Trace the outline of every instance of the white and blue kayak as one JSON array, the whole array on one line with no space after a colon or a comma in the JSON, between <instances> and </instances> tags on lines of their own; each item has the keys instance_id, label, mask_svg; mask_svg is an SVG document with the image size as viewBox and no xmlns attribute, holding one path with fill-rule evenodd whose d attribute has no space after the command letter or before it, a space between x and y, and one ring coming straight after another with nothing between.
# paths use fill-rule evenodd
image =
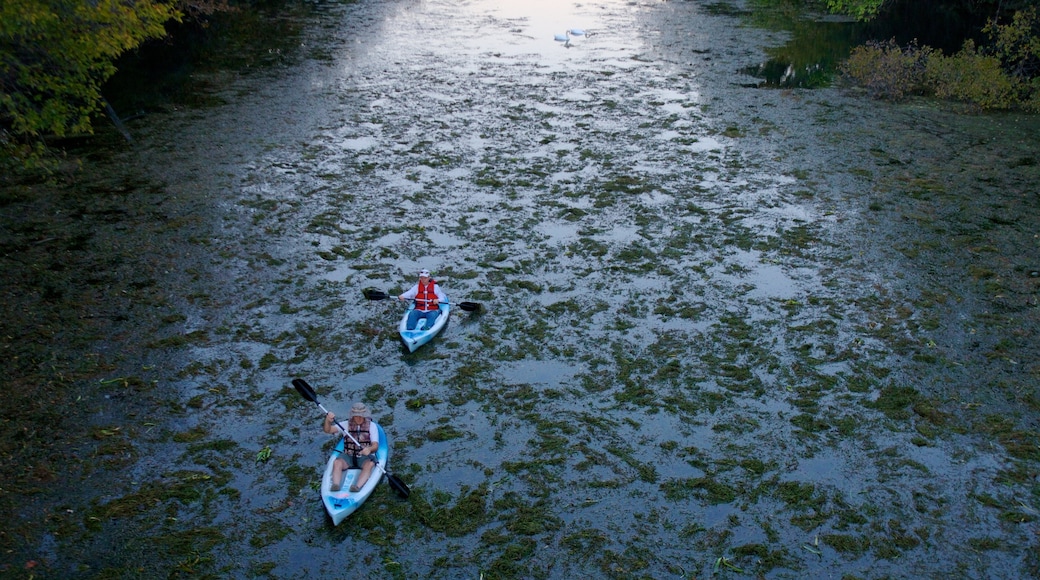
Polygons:
<instances>
[{"instance_id":1,"label":"white and blue kayak","mask_svg":"<svg viewBox=\"0 0 1040 580\"><path fill-rule=\"evenodd\" d=\"M407 331L407 322L409 313L415 308L413 300L399 323L399 333L403 341L407 345L409 352L413 352L421 346L429 341L442 330L448 321L452 305L446 300L439 303L440 314L432 326L427 329L425 320L419 321L415 329ZM370 300L385 300L392 297L385 292L371 288L367 288L363 290L364 296ZM458 308L465 312L479 313L483 311L483 307L480 303L472 302L462 302L457 304Z\"/></svg>"},{"instance_id":2,"label":"white and blue kayak","mask_svg":"<svg viewBox=\"0 0 1040 580\"><path fill-rule=\"evenodd\" d=\"M436 334L440 332L447 323L449 318L451 306L446 300L439 303L440 313L431 327L427 328L425 319L419 320L414 330L407 330L407 324L409 313L415 308L414 301L410 306L402 318L399 324L399 332L403 341L408 348L409 352L413 352L417 349L431 340Z\"/></svg>"},{"instance_id":3,"label":"white and blue kayak","mask_svg":"<svg viewBox=\"0 0 1040 580\"><path fill-rule=\"evenodd\" d=\"M361 469L350 469L345 471L340 491L331 491L334 462L344 451L344 440L341 439L331 454L321 484L321 496L325 507L332 520L334 525L338 525L359 507L372 493L383 478L384 472L388 466L389 456L389 444L384 429L376 423L379 439L379 447L376 453L378 465L373 467L368 480L358 492L349 492L350 488L361 473Z\"/></svg>"}]
</instances>

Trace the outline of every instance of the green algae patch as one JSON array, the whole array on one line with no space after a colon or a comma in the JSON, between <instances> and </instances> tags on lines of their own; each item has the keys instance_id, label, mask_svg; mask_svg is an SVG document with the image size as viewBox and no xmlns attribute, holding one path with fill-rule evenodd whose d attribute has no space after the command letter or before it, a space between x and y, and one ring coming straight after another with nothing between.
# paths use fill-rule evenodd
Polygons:
<instances>
[{"instance_id":1,"label":"green algae patch","mask_svg":"<svg viewBox=\"0 0 1040 580\"><path fill-rule=\"evenodd\" d=\"M837 551L841 553L857 556L864 554L870 549L871 545L870 538L863 536L857 536L846 534L835 534L822 534L818 537L822 542Z\"/></svg>"},{"instance_id":2,"label":"green algae patch","mask_svg":"<svg viewBox=\"0 0 1040 580\"><path fill-rule=\"evenodd\" d=\"M186 431L178 433L173 436L173 441L180 443L190 443L199 441L206 437L208 433L207 429L201 426L198 426Z\"/></svg>"},{"instance_id":3,"label":"green algae patch","mask_svg":"<svg viewBox=\"0 0 1040 580\"><path fill-rule=\"evenodd\" d=\"M709 504L715 504L730 503L737 499L739 492L737 488L719 481L714 478L705 476L694 478L674 479L663 482L659 487L667 500L677 501L696 498Z\"/></svg>"},{"instance_id":4,"label":"green algae patch","mask_svg":"<svg viewBox=\"0 0 1040 580\"><path fill-rule=\"evenodd\" d=\"M866 403L866 406L880 411L890 418L904 420L910 418L912 414L910 409L921 397L920 391L912 387L903 387L891 385L885 385L880 391L878 398L872 402Z\"/></svg>"},{"instance_id":5,"label":"green algae patch","mask_svg":"<svg viewBox=\"0 0 1040 580\"><path fill-rule=\"evenodd\" d=\"M819 419L812 415L806 414L801 414L792 418L790 421L793 425L808 433L816 433L826 431L830 429L831 425L824 421Z\"/></svg>"},{"instance_id":6,"label":"green algae patch","mask_svg":"<svg viewBox=\"0 0 1040 580\"><path fill-rule=\"evenodd\" d=\"M428 502L422 494L414 494L409 498L412 505L413 517L433 530L444 534L449 537L458 537L474 532L492 519L488 509L488 491L486 483L472 489L462 489L456 499L446 493L437 490Z\"/></svg>"},{"instance_id":7,"label":"green algae patch","mask_svg":"<svg viewBox=\"0 0 1040 580\"><path fill-rule=\"evenodd\" d=\"M290 536L295 531L292 527L272 519L266 519L253 528L253 532L249 540L249 545L254 548L263 548L276 543Z\"/></svg>"},{"instance_id":8,"label":"green algae patch","mask_svg":"<svg viewBox=\"0 0 1040 580\"><path fill-rule=\"evenodd\" d=\"M466 434L452 425L441 425L428 431L426 436L429 441L437 442L450 441L448 440L463 438Z\"/></svg>"},{"instance_id":9,"label":"green algae patch","mask_svg":"<svg viewBox=\"0 0 1040 580\"><path fill-rule=\"evenodd\" d=\"M572 557L582 559L590 558L602 551L604 547L610 543L611 536L601 530L585 527L564 536L560 539L560 545L564 547Z\"/></svg>"},{"instance_id":10,"label":"green algae patch","mask_svg":"<svg viewBox=\"0 0 1040 580\"><path fill-rule=\"evenodd\" d=\"M230 478L228 474L217 476L201 471L182 470L167 475L155 482L146 484L138 491L93 508L87 521L99 522L112 518L121 518L137 516L143 509L165 506L167 512L177 512L176 504L183 507L214 500L214 492L227 483Z\"/></svg>"},{"instance_id":11,"label":"green algae patch","mask_svg":"<svg viewBox=\"0 0 1040 580\"><path fill-rule=\"evenodd\" d=\"M776 568L786 568L797 569L796 560L789 555L785 549L770 549L766 544L752 543L733 547L731 551L736 564L744 569L753 570L759 575L763 575Z\"/></svg>"},{"instance_id":12,"label":"green algae patch","mask_svg":"<svg viewBox=\"0 0 1040 580\"><path fill-rule=\"evenodd\" d=\"M826 497L823 493L819 493L815 484L810 482L784 481L769 485L772 489L771 495L786 504L789 509L800 510L810 509L818 511L826 502Z\"/></svg>"},{"instance_id":13,"label":"green algae patch","mask_svg":"<svg viewBox=\"0 0 1040 580\"><path fill-rule=\"evenodd\" d=\"M552 502L542 499L537 500L533 503L526 501L519 494L509 493L494 502L494 507L498 513L497 518L504 523L504 528L514 535L533 536L558 531L563 527L563 521L555 515L555 509Z\"/></svg>"},{"instance_id":14,"label":"green algae patch","mask_svg":"<svg viewBox=\"0 0 1040 580\"><path fill-rule=\"evenodd\" d=\"M989 415L974 423L975 431L986 433L996 438L1004 447L1013 458L1026 461L1040 462L1040 432L1017 428L1016 422L1010 417L1001 415Z\"/></svg>"}]
</instances>

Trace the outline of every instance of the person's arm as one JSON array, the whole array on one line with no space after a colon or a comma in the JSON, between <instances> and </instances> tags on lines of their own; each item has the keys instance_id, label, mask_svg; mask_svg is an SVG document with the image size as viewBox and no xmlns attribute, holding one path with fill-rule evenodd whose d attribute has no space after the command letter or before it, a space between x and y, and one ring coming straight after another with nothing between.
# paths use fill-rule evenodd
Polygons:
<instances>
[{"instance_id":1,"label":"person's arm","mask_svg":"<svg viewBox=\"0 0 1040 580\"><path fill-rule=\"evenodd\" d=\"M330 434L342 434L342 432L336 424L334 423L335 417L334 413L330 412L326 414L323 425L323 432Z\"/></svg>"},{"instance_id":2,"label":"person's arm","mask_svg":"<svg viewBox=\"0 0 1040 580\"><path fill-rule=\"evenodd\" d=\"M370 444L361 450L361 454L368 455L376 453L379 448L379 443L378 429L374 423L370 422L369 428L370 436Z\"/></svg>"},{"instance_id":3,"label":"person's arm","mask_svg":"<svg viewBox=\"0 0 1040 580\"><path fill-rule=\"evenodd\" d=\"M447 296L440 287L439 284L434 284L434 292L437 297L439 301L447 302L448 298Z\"/></svg>"},{"instance_id":4,"label":"person's arm","mask_svg":"<svg viewBox=\"0 0 1040 580\"><path fill-rule=\"evenodd\" d=\"M399 300L408 300L413 299L417 296L418 292L418 283L411 288L407 291L398 296Z\"/></svg>"}]
</instances>

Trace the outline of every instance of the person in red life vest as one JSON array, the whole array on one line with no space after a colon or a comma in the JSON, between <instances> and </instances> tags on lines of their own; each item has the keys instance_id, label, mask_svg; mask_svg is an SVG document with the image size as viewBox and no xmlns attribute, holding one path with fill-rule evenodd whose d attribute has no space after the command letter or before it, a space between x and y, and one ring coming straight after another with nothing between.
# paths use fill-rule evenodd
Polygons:
<instances>
[{"instance_id":1,"label":"person in red life vest","mask_svg":"<svg viewBox=\"0 0 1040 580\"><path fill-rule=\"evenodd\" d=\"M344 452L335 460L333 469L331 491L340 491L343 481L343 472L349 469L360 469L361 471L356 480L350 487L350 492L358 492L369 479L374 463L374 455L379 447L378 429L372 421L372 414L364 403L358 402L352 405L347 425L347 432L350 436L346 436L335 422L335 415L331 412L326 415L323 425L323 431L330 434L336 434L344 437Z\"/></svg>"},{"instance_id":2,"label":"person in red life vest","mask_svg":"<svg viewBox=\"0 0 1040 580\"><path fill-rule=\"evenodd\" d=\"M407 291L399 295L399 300L415 300L415 308L409 312L406 324L406 330L414 330L420 319L426 319L426 328L431 328L439 315L439 303L447 300L447 296L430 276L430 272L426 268L419 272L419 282Z\"/></svg>"}]
</instances>

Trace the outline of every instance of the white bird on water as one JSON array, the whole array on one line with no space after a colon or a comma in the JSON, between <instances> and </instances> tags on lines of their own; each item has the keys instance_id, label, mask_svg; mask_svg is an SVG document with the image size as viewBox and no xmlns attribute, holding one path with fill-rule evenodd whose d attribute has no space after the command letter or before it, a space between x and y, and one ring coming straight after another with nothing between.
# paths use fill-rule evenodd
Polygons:
<instances>
[{"instance_id":1,"label":"white bird on water","mask_svg":"<svg viewBox=\"0 0 1040 580\"><path fill-rule=\"evenodd\" d=\"M586 34L584 30L579 28L573 28L568 30L563 34L556 34L553 39L558 42L565 42L564 46L568 47L570 46L571 36L576 37L585 36Z\"/></svg>"}]
</instances>

